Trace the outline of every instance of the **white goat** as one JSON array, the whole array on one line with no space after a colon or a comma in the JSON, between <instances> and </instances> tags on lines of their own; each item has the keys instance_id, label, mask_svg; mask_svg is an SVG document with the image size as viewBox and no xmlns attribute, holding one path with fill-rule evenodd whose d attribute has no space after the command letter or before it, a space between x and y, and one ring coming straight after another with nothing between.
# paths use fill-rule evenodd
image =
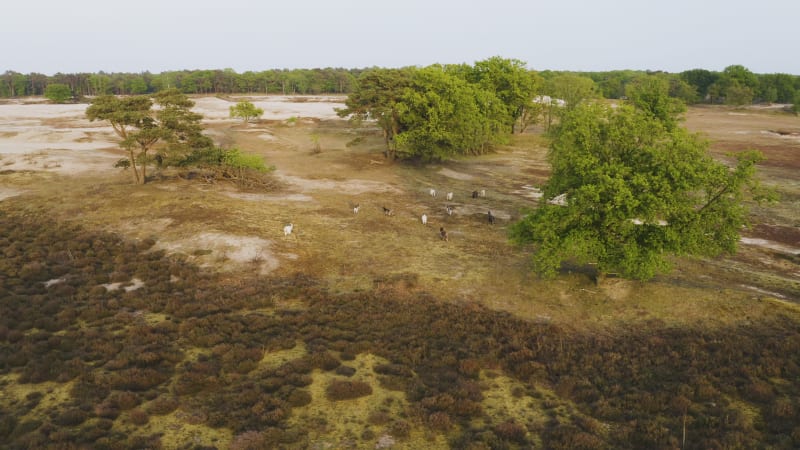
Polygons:
<instances>
[{"instance_id":1,"label":"white goat","mask_svg":"<svg viewBox=\"0 0 800 450\"><path fill-rule=\"evenodd\" d=\"M454 211L453 207L449 205L447 205L446 208L447 214L451 216L453 216L452 215Z\"/></svg>"},{"instance_id":2,"label":"white goat","mask_svg":"<svg viewBox=\"0 0 800 450\"><path fill-rule=\"evenodd\" d=\"M283 230L284 234L284 236L287 236L291 234L293 230L293 224L291 223L288 225L284 226Z\"/></svg>"},{"instance_id":3,"label":"white goat","mask_svg":"<svg viewBox=\"0 0 800 450\"><path fill-rule=\"evenodd\" d=\"M421 221L423 225L426 225L427 223L427 215L423 213L421 217Z\"/></svg>"},{"instance_id":4,"label":"white goat","mask_svg":"<svg viewBox=\"0 0 800 450\"><path fill-rule=\"evenodd\" d=\"M429 192L432 197L436 197L437 193L435 189L431 188L430 187Z\"/></svg>"},{"instance_id":5,"label":"white goat","mask_svg":"<svg viewBox=\"0 0 800 450\"><path fill-rule=\"evenodd\" d=\"M486 190L484 189L483 188L480 192L480 196L482 197L486 197Z\"/></svg>"},{"instance_id":6,"label":"white goat","mask_svg":"<svg viewBox=\"0 0 800 450\"><path fill-rule=\"evenodd\" d=\"M360 204L356 204L353 208L353 212L354 214L358 214L360 208Z\"/></svg>"},{"instance_id":7,"label":"white goat","mask_svg":"<svg viewBox=\"0 0 800 450\"><path fill-rule=\"evenodd\" d=\"M449 192L446 194L446 198L448 201L452 201L453 197L453 192Z\"/></svg>"}]
</instances>

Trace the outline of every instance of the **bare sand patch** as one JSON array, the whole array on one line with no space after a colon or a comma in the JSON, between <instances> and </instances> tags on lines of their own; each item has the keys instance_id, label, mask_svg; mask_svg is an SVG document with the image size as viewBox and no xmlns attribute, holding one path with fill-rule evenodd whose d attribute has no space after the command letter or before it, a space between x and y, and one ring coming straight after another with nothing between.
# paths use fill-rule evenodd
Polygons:
<instances>
[{"instance_id":1,"label":"bare sand patch","mask_svg":"<svg viewBox=\"0 0 800 450\"><path fill-rule=\"evenodd\" d=\"M253 236L241 236L216 232L205 232L182 239L174 240L167 242L159 241L156 246L171 253L179 252L189 255L197 260L202 266L219 266L223 270L235 270L226 262L233 262L239 264L253 264L258 266L261 273L265 274L279 268L279 261L271 249L273 241Z\"/></svg>"},{"instance_id":2,"label":"bare sand patch","mask_svg":"<svg viewBox=\"0 0 800 450\"><path fill-rule=\"evenodd\" d=\"M764 239L756 238L751 238L743 237L739 240L742 244L764 248L780 252L796 255L800 255L800 248L796 248L785 245L775 242Z\"/></svg>"},{"instance_id":3,"label":"bare sand patch","mask_svg":"<svg viewBox=\"0 0 800 450\"><path fill-rule=\"evenodd\" d=\"M304 192L321 190L334 191L345 194L355 195L365 193L401 193L398 189L386 183L368 180L351 179L345 181L341 181L326 179L310 179L284 174L276 174L281 180Z\"/></svg>"},{"instance_id":4,"label":"bare sand patch","mask_svg":"<svg viewBox=\"0 0 800 450\"><path fill-rule=\"evenodd\" d=\"M204 115L207 120L219 121L223 120L232 121L238 121L238 119L230 119L229 108L242 100L250 101L255 106L264 110L264 114L260 118L270 120L284 120L292 118L309 117L324 119L331 119L338 118L334 108L343 108L345 97L297 96L249 96L245 97L231 97L231 100L214 97L206 97L194 98L195 104L194 110Z\"/></svg>"},{"instance_id":5,"label":"bare sand patch","mask_svg":"<svg viewBox=\"0 0 800 450\"><path fill-rule=\"evenodd\" d=\"M23 193L24 191L16 189L8 188L4 187L0 187L0 201L1 201L8 198L14 197Z\"/></svg>"},{"instance_id":6,"label":"bare sand patch","mask_svg":"<svg viewBox=\"0 0 800 450\"><path fill-rule=\"evenodd\" d=\"M534 186L530 185L523 185L519 189L511 191L512 194L520 195L521 196L532 199L538 199L543 196L543 192L538 188Z\"/></svg>"},{"instance_id":7,"label":"bare sand patch","mask_svg":"<svg viewBox=\"0 0 800 450\"><path fill-rule=\"evenodd\" d=\"M303 194L286 194L282 195L276 194L263 194L239 192L224 192L228 197L250 201L258 201L281 202L285 201L298 202L309 202L313 200L313 197Z\"/></svg>"},{"instance_id":8,"label":"bare sand patch","mask_svg":"<svg viewBox=\"0 0 800 450\"><path fill-rule=\"evenodd\" d=\"M467 174L458 172L451 169L443 168L438 171L438 173L449 178L457 179L466 181L474 179L474 176Z\"/></svg>"}]
</instances>

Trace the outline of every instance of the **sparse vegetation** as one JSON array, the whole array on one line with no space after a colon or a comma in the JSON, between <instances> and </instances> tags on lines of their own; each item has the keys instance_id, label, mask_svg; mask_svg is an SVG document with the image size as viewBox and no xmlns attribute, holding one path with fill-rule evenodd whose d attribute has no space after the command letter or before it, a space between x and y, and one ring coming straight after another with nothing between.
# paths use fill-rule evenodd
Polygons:
<instances>
[{"instance_id":1,"label":"sparse vegetation","mask_svg":"<svg viewBox=\"0 0 800 450\"><path fill-rule=\"evenodd\" d=\"M354 129L343 121L302 120L293 127L261 122L276 139L267 141L232 124L213 125L214 136L230 137L230 149L247 148L279 167L287 183L267 194L240 193L223 185L166 177L133 189L118 173L71 177L42 172L3 172L0 182L25 193L0 200L0 448L314 448L331 447L400 448L794 448L800 445L800 387L790 381L800 378L800 309L793 302L800 292L789 253L752 246L731 257L678 261L679 271L644 284L615 278L598 287L589 282L583 266L563 265L555 281L531 278L525 256L506 243L506 230L523 205L534 206L524 185L542 186L551 172L545 163L546 141L538 127L516 136L496 153L434 166L371 164L382 147L381 129L362 125ZM797 211L783 202L778 209L755 208L749 235L793 246ZM782 152L768 146L763 182L775 182L789 199L797 199L795 160L779 158L795 150L784 138ZM707 108L688 118L687 126L724 121L743 119ZM427 188L456 192L457 213L450 217ZM717 158L743 147L747 136L730 134L739 141L718 140L711 148ZM265 244L256 252L250 240L240 247L218 247L225 236L258 236ZM326 152L311 156L307 150L311 132L325 136ZM425 207L437 228L421 231L416 214ZM298 239L282 239L281 227L293 220ZM441 221L451 234L447 246L434 234ZM225 157L220 148L206 152L211 167ZM488 204L498 218L494 227L485 223ZM488 197L471 199L468 192L485 187ZM358 200L362 209L355 217L346 201ZM794 118L764 114L764 123ZM393 208L395 216L383 216L381 205ZM200 161L181 170L200 172ZM791 129L784 122L764 129ZM260 269L273 259L277 267Z\"/></svg>"}]
</instances>

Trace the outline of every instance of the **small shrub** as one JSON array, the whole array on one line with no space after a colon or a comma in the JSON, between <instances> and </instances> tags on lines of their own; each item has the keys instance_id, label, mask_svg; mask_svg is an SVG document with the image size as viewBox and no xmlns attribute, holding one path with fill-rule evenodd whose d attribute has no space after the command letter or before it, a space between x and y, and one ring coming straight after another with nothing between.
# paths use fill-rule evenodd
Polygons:
<instances>
[{"instance_id":1,"label":"small shrub","mask_svg":"<svg viewBox=\"0 0 800 450\"><path fill-rule=\"evenodd\" d=\"M312 396L308 391L299 389L294 389L291 393L286 400L292 407L301 407L310 404L312 400Z\"/></svg>"},{"instance_id":2,"label":"small shrub","mask_svg":"<svg viewBox=\"0 0 800 450\"><path fill-rule=\"evenodd\" d=\"M407 421L403 420L397 420L391 423L390 429L390 433L394 436L400 438L407 438L410 434L411 426Z\"/></svg>"},{"instance_id":3,"label":"small shrub","mask_svg":"<svg viewBox=\"0 0 800 450\"><path fill-rule=\"evenodd\" d=\"M495 434L500 438L507 441L520 443L524 443L527 430L521 425L513 421L506 421L495 426L493 430Z\"/></svg>"},{"instance_id":4,"label":"small shrub","mask_svg":"<svg viewBox=\"0 0 800 450\"><path fill-rule=\"evenodd\" d=\"M384 425L390 421L391 417L389 413L385 411L374 411L369 414L367 421L368 423L374 425Z\"/></svg>"},{"instance_id":5,"label":"small shrub","mask_svg":"<svg viewBox=\"0 0 800 450\"><path fill-rule=\"evenodd\" d=\"M144 410L137 408L130 410L128 417L131 423L141 426L147 424L149 421L149 416Z\"/></svg>"},{"instance_id":6,"label":"small shrub","mask_svg":"<svg viewBox=\"0 0 800 450\"><path fill-rule=\"evenodd\" d=\"M372 388L368 383L360 381L355 381L333 380L326 389L326 397L330 400L334 401L352 399L361 397L372 394Z\"/></svg>"},{"instance_id":7,"label":"small shrub","mask_svg":"<svg viewBox=\"0 0 800 450\"><path fill-rule=\"evenodd\" d=\"M340 366L336 368L335 373L339 375L349 377L353 376L356 372L356 369L352 367L344 365L340 365Z\"/></svg>"},{"instance_id":8,"label":"small shrub","mask_svg":"<svg viewBox=\"0 0 800 450\"><path fill-rule=\"evenodd\" d=\"M80 409L76 408L72 408L65 411L60 414L55 418L54 422L59 425L64 426L76 426L81 424L88 418L88 414Z\"/></svg>"},{"instance_id":9,"label":"small shrub","mask_svg":"<svg viewBox=\"0 0 800 450\"><path fill-rule=\"evenodd\" d=\"M165 415L170 413L179 407L179 402L177 398L169 396L160 396L148 404L146 409L149 414L154 415Z\"/></svg>"},{"instance_id":10,"label":"small shrub","mask_svg":"<svg viewBox=\"0 0 800 450\"><path fill-rule=\"evenodd\" d=\"M442 431L447 431L452 427L452 423L450 417L447 413L442 411L438 411L433 413L429 415L428 420L428 424L432 429Z\"/></svg>"}]
</instances>

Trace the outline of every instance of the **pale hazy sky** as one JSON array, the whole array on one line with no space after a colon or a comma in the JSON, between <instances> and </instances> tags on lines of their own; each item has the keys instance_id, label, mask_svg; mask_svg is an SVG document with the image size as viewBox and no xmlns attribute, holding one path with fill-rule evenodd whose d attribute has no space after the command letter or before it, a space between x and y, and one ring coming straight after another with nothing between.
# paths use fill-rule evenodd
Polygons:
<instances>
[{"instance_id":1,"label":"pale hazy sky","mask_svg":"<svg viewBox=\"0 0 800 450\"><path fill-rule=\"evenodd\" d=\"M719 71L732 64L740 64L757 73L800 73L800 0L606 0L303 0L130 0L123 2L115 0L13 0L0 7L0 73L9 70L25 73L126 72L232 68L238 72L283 68L423 66L434 63L471 63L493 56L521 59L532 69L595 71L622 69L680 71L697 68Z\"/></svg>"}]
</instances>

